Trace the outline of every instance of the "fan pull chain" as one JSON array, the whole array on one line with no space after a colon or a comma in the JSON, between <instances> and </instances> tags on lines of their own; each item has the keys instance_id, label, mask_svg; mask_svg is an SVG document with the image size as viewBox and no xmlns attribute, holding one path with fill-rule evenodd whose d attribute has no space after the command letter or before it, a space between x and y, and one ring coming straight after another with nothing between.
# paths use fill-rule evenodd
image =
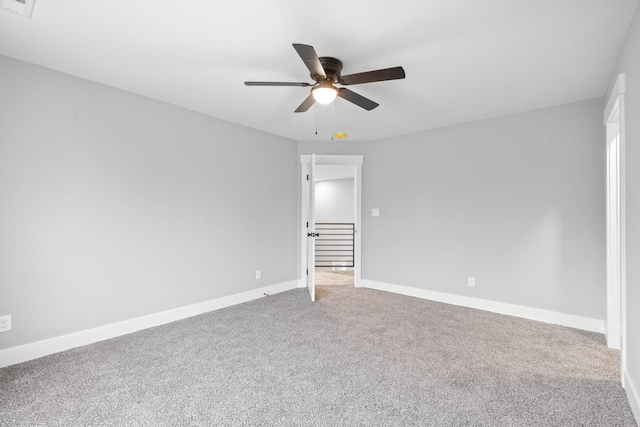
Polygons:
<instances>
[{"instance_id":1,"label":"fan pull chain","mask_svg":"<svg viewBox=\"0 0 640 427\"><path fill-rule=\"evenodd\" d=\"M318 108L316 103L315 108L315 135L319 134L318 133Z\"/></svg>"},{"instance_id":2,"label":"fan pull chain","mask_svg":"<svg viewBox=\"0 0 640 427\"><path fill-rule=\"evenodd\" d=\"M334 106L335 102L332 102L331 105L331 141L335 140L334 139Z\"/></svg>"}]
</instances>

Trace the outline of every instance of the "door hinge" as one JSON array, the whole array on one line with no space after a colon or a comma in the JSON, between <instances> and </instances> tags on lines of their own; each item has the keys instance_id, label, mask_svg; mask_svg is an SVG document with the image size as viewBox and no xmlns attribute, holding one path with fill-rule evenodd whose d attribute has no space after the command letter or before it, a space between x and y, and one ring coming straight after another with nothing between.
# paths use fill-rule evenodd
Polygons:
<instances>
[{"instance_id":1,"label":"door hinge","mask_svg":"<svg viewBox=\"0 0 640 427\"><path fill-rule=\"evenodd\" d=\"M307 268L306 273L307 277L309 275L309 271Z\"/></svg>"},{"instance_id":2,"label":"door hinge","mask_svg":"<svg viewBox=\"0 0 640 427\"><path fill-rule=\"evenodd\" d=\"M306 180L309 181L309 176L307 173L306 178Z\"/></svg>"},{"instance_id":3,"label":"door hinge","mask_svg":"<svg viewBox=\"0 0 640 427\"><path fill-rule=\"evenodd\" d=\"M309 223L307 221L306 225L307 229L309 227Z\"/></svg>"}]
</instances>

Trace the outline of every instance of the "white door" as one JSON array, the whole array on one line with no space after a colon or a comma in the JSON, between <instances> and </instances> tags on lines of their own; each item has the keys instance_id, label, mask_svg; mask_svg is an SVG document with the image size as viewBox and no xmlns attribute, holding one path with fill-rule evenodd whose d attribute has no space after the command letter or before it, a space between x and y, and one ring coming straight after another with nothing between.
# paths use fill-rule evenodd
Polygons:
<instances>
[{"instance_id":1,"label":"white door","mask_svg":"<svg viewBox=\"0 0 640 427\"><path fill-rule=\"evenodd\" d=\"M621 326L620 293L621 289L620 270L621 263L620 238L620 177L619 173L620 157L619 133L611 130L614 126L608 125L608 132L612 133L607 143L607 277L607 328L606 333L608 346L620 350Z\"/></svg>"},{"instance_id":2,"label":"white door","mask_svg":"<svg viewBox=\"0 0 640 427\"><path fill-rule=\"evenodd\" d=\"M315 239L316 235L315 224L315 185L314 176L316 159L315 158L315 154L312 154L308 167L307 181L308 191L307 227L307 287L312 301L315 301Z\"/></svg>"}]
</instances>

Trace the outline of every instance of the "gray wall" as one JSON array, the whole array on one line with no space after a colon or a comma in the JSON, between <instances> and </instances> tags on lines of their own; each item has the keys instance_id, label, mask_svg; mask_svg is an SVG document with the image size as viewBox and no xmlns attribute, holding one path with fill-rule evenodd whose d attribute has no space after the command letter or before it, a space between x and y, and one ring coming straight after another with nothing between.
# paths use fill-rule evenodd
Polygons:
<instances>
[{"instance_id":1,"label":"gray wall","mask_svg":"<svg viewBox=\"0 0 640 427\"><path fill-rule=\"evenodd\" d=\"M0 349L6 348L296 279L297 148L294 142L8 58L0 57L0 286L0 315L12 314L13 331L0 335ZM262 269L262 280L255 281L255 269Z\"/></svg>"},{"instance_id":2,"label":"gray wall","mask_svg":"<svg viewBox=\"0 0 640 427\"><path fill-rule=\"evenodd\" d=\"M369 143L297 143L273 136L0 56L0 294L0 314L13 314L14 331L0 336L0 349L295 279L300 186L298 154L363 154L363 278L604 319L605 282L604 207L604 168L602 100L592 100ZM477 277L477 288L466 287L468 274ZM255 282L254 271L262 268L264 279ZM381 209L381 217L371 218L370 208Z\"/></svg>"},{"instance_id":3,"label":"gray wall","mask_svg":"<svg viewBox=\"0 0 640 427\"><path fill-rule=\"evenodd\" d=\"M337 144L299 143L299 153L363 154L363 223L362 228L363 278L378 281L498 301L600 319L605 318L605 171L601 99L581 102L364 144ZM476 288L467 287L467 276L476 276ZM380 208L380 217L371 217L371 208Z\"/></svg>"},{"instance_id":4,"label":"gray wall","mask_svg":"<svg viewBox=\"0 0 640 427\"><path fill-rule=\"evenodd\" d=\"M640 257L640 120L640 55L640 7L637 11L628 36L615 71L612 76L609 93L619 73L626 73L626 92L625 97L626 115L625 133L626 143L626 211L627 301L626 312L628 363L627 370L636 388L640 388L640 265L637 261Z\"/></svg>"},{"instance_id":5,"label":"gray wall","mask_svg":"<svg viewBox=\"0 0 640 427\"><path fill-rule=\"evenodd\" d=\"M349 179L341 179L322 181L316 182L315 187L316 202L315 209L315 222L338 222L351 223L355 222L355 209L354 178Z\"/></svg>"}]
</instances>

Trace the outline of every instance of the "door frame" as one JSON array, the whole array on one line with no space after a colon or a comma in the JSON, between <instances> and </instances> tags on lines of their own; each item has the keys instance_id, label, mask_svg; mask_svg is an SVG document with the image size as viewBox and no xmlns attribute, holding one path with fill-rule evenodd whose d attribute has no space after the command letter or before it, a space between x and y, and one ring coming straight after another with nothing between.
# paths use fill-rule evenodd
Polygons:
<instances>
[{"instance_id":1,"label":"door frame","mask_svg":"<svg viewBox=\"0 0 640 427\"><path fill-rule=\"evenodd\" d=\"M354 167L355 175L354 181L355 193L355 240L354 273L354 286L359 288L362 278L362 258L361 241L362 235L361 231L362 215L362 168L364 157L363 155L315 155L315 165L350 165ZM301 166L300 184L301 183L299 228L300 234L299 269L300 275L298 281L300 287L306 287L307 253L307 229L306 225L307 211L307 195L306 174ZM300 165L309 164L312 155L300 155Z\"/></svg>"},{"instance_id":2,"label":"door frame","mask_svg":"<svg viewBox=\"0 0 640 427\"><path fill-rule=\"evenodd\" d=\"M625 106L624 98L625 88L625 73L618 76L604 112L604 124L606 128L606 136L607 224L607 306L606 329L607 343L609 347L620 349L621 382L624 387L624 379L627 366L626 343L626 247L625 238L626 234L625 215Z\"/></svg>"}]
</instances>

